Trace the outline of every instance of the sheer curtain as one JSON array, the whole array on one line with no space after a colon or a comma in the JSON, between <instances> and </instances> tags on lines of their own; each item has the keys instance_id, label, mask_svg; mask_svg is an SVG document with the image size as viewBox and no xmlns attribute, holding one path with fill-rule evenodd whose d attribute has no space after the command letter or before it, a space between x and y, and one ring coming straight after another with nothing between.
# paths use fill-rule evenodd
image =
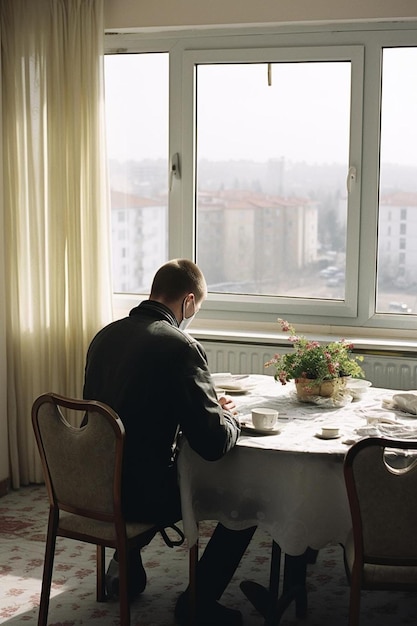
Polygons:
<instances>
[{"instance_id":1,"label":"sheer curtain","mask_svg":"<svg viewBox=\"0 0 417 626\"><path fill-rule=\"evenodd\" d=\"M49 390L78 397L82 394L83 372L86 349L94 333L111 319L111 296L108 194L105 160L103 97L103 0L1 0L4 192L4 233L0 234L5 250L7 410L12 487L43 480L32 432L30 411L34 397Z\"/></svg>"}]
</instances>

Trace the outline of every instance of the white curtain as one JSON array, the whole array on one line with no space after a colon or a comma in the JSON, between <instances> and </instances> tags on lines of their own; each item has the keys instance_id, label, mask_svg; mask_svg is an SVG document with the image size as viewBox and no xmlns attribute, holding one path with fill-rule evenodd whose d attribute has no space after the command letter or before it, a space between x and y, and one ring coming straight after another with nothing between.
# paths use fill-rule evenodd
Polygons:
<instances>
[{"instance_id":1,"label":"white curtain","mask_svg":"<svg viewBox=\"0 0 417 626\"><path fill-rule=\"evenodd\" d=\"M86 348L95 332L111 319L111 296L108 192L105 160L103 82L103 0L1 0L2 89L3 105L4 231L1 236L5 250L7 409L12 486L42 481L43 477L32 432L30 411L33 401L40 393L51 391L76 397L81 397Z\"/></svg>"}]
</instances>

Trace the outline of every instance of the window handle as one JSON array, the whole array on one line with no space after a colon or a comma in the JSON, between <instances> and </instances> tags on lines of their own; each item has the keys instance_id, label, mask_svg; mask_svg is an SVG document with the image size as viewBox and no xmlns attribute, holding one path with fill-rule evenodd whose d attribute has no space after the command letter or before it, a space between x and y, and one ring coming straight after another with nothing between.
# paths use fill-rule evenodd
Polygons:
<instances>
[{"instance_id":1,"label":"window handle","mask_svg":"<svg viewBox=\"0 0 417 626\"><path fill-rule=\"evenodd\" d=\"M174 153L171 159L170 174L169 188L171 191L172 187L173 179L174 177L179 180L180 180L181 176L180 163L180 157L179 153Z\"/></svg>"},{"instance_id":2,"label":"window handle","mask_svg":"<svg viewBox=\"0 0 417 626\"><path fill-rule=\"evenodd\" d=\"M356 167L352 166L350 167L349 168L346 183L348 193L352 192L352 185L356 183L357 177L357 172Z\"/></svg>"}]
</instances>

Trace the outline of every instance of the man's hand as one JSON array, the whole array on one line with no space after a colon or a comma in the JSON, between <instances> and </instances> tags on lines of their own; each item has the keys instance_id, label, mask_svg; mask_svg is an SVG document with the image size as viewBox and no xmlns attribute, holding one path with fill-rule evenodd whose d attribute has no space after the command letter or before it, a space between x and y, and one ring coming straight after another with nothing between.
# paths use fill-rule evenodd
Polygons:
<instances>
[{"instance_id":1,"label":"man's hand","mask_svg":"<svg viewBox=\"0 0 417 626\"><path fill-rule=\"evenodd\" d=\"M218 397L218 401L223 410L225 410L229 411L233 413L236 408L236 405L234 401L231 397L226 395Z\"/></svg>"}]
</instances>

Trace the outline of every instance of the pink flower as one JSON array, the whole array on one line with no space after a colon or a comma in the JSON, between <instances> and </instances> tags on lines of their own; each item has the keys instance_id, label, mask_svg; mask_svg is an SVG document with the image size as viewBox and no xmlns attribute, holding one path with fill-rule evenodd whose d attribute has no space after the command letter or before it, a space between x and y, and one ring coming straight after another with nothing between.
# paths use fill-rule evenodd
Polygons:
<instances>
[{"instance_id":1,"label":"pink flower","mask_svg":"<svg viewBox=\"0 0 417 626\"><path fill-rule=\"evenodd\" d=\"M265 367L268 367L277 363L280 357L280 355L279 354L275 354L271 359L264 364Z\"/></svg>"},{"instance_id":2,"label":"pink flower","mask_svg":"<svg viewBox=\"0 0 417 626\"><path fill-rule=\"evenodd\" d=\"M360 356L350 357L349 352L353 350L353 345L345 340L337 341L330 341L328 345L323 345L318 341L311 340L296 334L295 328L286 320L278 318L282 331L289 333L288 339L293 345L293 352L286 354L275 354L273 358L264 365L271 365L275 367L275 379L285 385L290 380L294 380L311 378L320 381L338 377L339 375L364 376L363 371L357 362L364 359Z\"/></svg>"},{"instance_id":3,"label":"pink flower","mask_svg":"<svg viewBox=\"0 0 417 626\"><path fill-rule=\"evenodd\" d=\"M287 383L286 372L280 371L278 374L279 381L284 385Z\"/></svg>"}]
</instances>

